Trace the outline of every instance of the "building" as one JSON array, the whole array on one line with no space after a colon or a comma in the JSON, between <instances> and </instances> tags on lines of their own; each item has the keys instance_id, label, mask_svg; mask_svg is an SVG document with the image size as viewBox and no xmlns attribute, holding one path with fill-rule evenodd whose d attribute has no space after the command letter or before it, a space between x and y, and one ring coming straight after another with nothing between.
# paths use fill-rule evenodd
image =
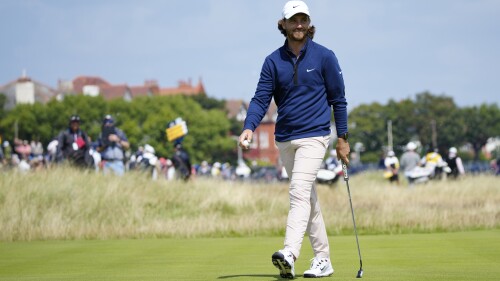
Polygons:
<instances>
[{"instance_id":1,"label":"building","mask_svg":"<svg viewBox=\"0 0 500 281\"><path fill-rule=\"evenodd\" d=\"M79 76L71 81L59 81L59 91L65 94L81 94L89 96L97 96L101 95L105 100L122 99L126 101L131 101L133 98L141 96L153 96L158 94L159 88L155 81L146 81L144 85L138 86L129 86L126 84L111 84L102 78L93 76Z\"/></svg>"},{"instance_id":2,"label":"building","mask_svg":"<svg viewBox=\"0 0 500 281\"><path fill-rule=\"evenodd\" d=\"M244 152L244 159L266 162L278 166L280 161L279 151L275 143L274 136L276 120L277 120L277 107L273 100L270 105L268 111L255 131L253 135L253 139L249 150ZM228 113L228 118L235 118L242 123L246 117L248 106L244 101L238 100L228 100L226 103L226 109Z\"/></svg>"},{"instance_id":3,"label":"building","mask_svg":"<svg viewBox=\"0 0 500 281\"><path fill-rule=\"evenodd\" d=\"M193 86L190 79L187 81L180 80L177 87L169 88L161 88L159 91L159 95L162 96L175 95L180 94L188 96L199 95L206 95L206 93L201 79L200 77L198 84L195 86Z\"/></svg>"},{"instance_id":4,"label":"building","mask_svg":"<svg viewBox=\"0 0 500 281\"><path fill-rule=\"evenodd\" d=\"M52 99L59 98L57 90L37 81L33 80L24 73L21 77L2 86L0 86L0 93L6 95L6 103L4 108L8 110L14 108L18 104L34 104L35 102L46 103Z\"/></svg>"},{"instance_id":5,"label":"building","mask_svg":"<svg viewBox=\"0 0 500 281\"><path fill-rule=\"evenodd\" d=\"M198 95L206 95L205 89L201 77L196 85L192 85L191 80L186 81L180 80L177 87L165 88L160 88L156 80L146 80L143 85L135 86L130 86L126 84L112 84L100 77L96 76L79 76L71 80L58 80L58 89L54 89L42 83L35 81L23 74L23 76L0 87L0 94L6 94L6 102L5 109L10 109L21 103L27 103L31 104L35 102L45 103L54 98L61 99L66 95L73 95L102 96L106 100L122 99L126 101L130 101L134 98L145 96L148 97L156 96L185 95L189 96Z\"/></svg>"},{"instance_id":6,"label":"building","mask_svg":"<svg viewBox=\"0 0 500 281\"><path fill-rule=\"evenodd\" d=\"M129 86L126 84L121 84L115 85L108 82L100 77L90 76L79 76L71 81L59 81L59 90L66 94L82 94L90 96L95 96L102 95L105 100L122 99L129 101L136 97L147 96L164 96L180 94L189 96L201 94L205 95L205 90L201 78L196 86L192 85L191 80L185 81L179 81L178 87L166 88L160 88L156 80L146 80L144 85L136 86Z\"/></svg>"}]
</instances>

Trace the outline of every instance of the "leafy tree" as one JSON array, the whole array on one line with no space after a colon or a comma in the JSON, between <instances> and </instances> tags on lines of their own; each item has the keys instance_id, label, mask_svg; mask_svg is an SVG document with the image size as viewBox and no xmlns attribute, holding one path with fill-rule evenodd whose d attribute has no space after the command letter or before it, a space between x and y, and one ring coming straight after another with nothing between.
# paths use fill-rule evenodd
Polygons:
<instances>
[{"instance_id":1,"label":"leafy tree","mask_svg":"<svg viewBox=\"0 0 500 281\"><path fill-rule=\"evenodd\" d=\"M464 126L464 140L471 144L475 153L475 160L478 160L480 155L480 151L490 137L500 136L500 110L496 104L489 105L483 104L480 106L466 107L461 110L461 114L465 117L463 118Z\"/></svg>"},{"instance_id":2,"label":"leafy tree","mask_svg":"<svg viewBox=\"0 0 500 281\"><path fill-rule=\"evenodd\" d=\"M350 142L353 143L360 142L364 144L365 148L364 158L377 159L383 146L386 144L386 121L387 117L385 107L377 102L366 105L361 105L351 111L349 115L349 120Z\"/></svg>"},{"instance_id":3,"label":"leafy tree","mask_svg":"<svg viewBox=\"0 0 500 281\"><path fill-rule=\"evenodd\" d=\"M437 148L441 151L446 151L449 147L458 145L463 138L459 129L461 117L459 118L460 114L452 98L443 95L435 96L428 92L423 92L425 93L417 94L415 104L414 125L417 131L420 140L423 146L429 148ZM433 135L433 126L435 126L436 140L436 147L434 145L432 137Z\"/></svg>"},{"instance_id":4,"label":"leafy tree","mask_svg":"<svg viewBox=\"0 0 500 281\"><path fill-rule=\"evenodd\" d=\"M388 120L392 121L393 145L393 149L395 152L402 153L408 142L419 138L415 121L415 106L414 102L410 99L405 99L398 102L393 100L390 100L385 108L387 115Z\"/></svg>"},{"instance_id":5,"label":"leafy tree","mask_svg":"<svg viewBox=\"0 0 500 281\"><path fill-rule=\"evenodd\" d=\"M225 110L225 105L226 101L224 99L220 100L213 98L207 96L203 94L202 94L190 96L189 97L201 105L202 108L208 110L214 109Z\"/></svg>"},{"instance_id":6,"label":"leafy tree","mask_svg":"<svg viewBox=\"0 0 500 281\"><path fill-rule=\"evenodd\" d=\"M0 94L0 118L3 117L4 113L5 110L4 110L7 100L7 98L5 94L1 93Z\"/></svg>"},{"instance_id":7,"label":"leafy tree","mask_svg":"<svg viewBox=\"0 0 500 281\"><path fill-rule=\"evenodd\" d=\"M7 99L5 95L1 93L0 94L0 120L2 120L3 119L5 115L5 111L4 109ZM2 141L5 134L5 133L0 126L0 139L1 137L2 139Z\"/></svg>"},{"instance_id":8,"label":"leafy tree","mask_svg":"<svg viewBox=\"0 0 500 281\"><path fill-rule=\"evenodd\" d=\"M376 103L361 105L351 111L349 115L351 138L353 143L359 141L365 145L364 159L376 160L383 147L387 146L387 121L392 120L393 148L396 152L401 153L408 142L412 140L419 140L427 148L433 148L433 121L435 125L437 147L443 152L452 146L464 144L464 118L452 98L442 95L433 95L427 91L416 95L415 100L409 99L404 99L400 101L389 100L387 106Z\"/></svg>"},{"instance_id":9,"label":"leafy tree","mask_svg":"<svg viewBox=\"0 0 500 281\"><path fill-rule=\"evenodd\" d=\"M109 113L116 116L118 126L125 131L134 150L140 145L150 144L154 147L158 155L168 157L173 154L174 146L166 140L166 130L168 123L179 117L186 121L188 128L188 134L183 140L183 146L191 156L194 162L198 162L202 160L234 161L236 157L236 145L227 135L229 124L224 112L216 109L210 110L204 110L201 105L188 96L176 95L177 96L136 98L129 103L121 101L111 101L109 107Z\"/></svg>"}]
</instances>

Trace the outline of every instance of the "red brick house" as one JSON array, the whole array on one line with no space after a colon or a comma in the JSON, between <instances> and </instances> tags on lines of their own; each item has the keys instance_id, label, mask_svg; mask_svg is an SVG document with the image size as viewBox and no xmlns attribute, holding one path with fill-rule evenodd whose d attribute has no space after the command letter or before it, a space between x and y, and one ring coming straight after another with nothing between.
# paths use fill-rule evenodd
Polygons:
<instances>
[{"instance_id":1,"label":"red brick house","mask_svg":"<svg viewBox=\"0 0 500 281\"><path fill-rule=\"evenodd\" d=\"M182 94L187 96L198 95L200 94L205 95L206 93L201 79L200 77L198 84L195 86L192 85L191 79L190 78L187 82L182 80L178 81L178 87L170 88L163 88L159 89L159 94L160 96L164 96Z\"/></svg>"},{"instance_id":2,"label":"red brick house","mask_svg":"<svg viewBox=\"0 0 500 281\"><path fill-rule=\"evenodd\" d=\"M253 135L253 140L250 146L250 149L244 152L244 158L251 160L263 161L277 166L279 165L279 152L274 141L274 134L277 115L277 107L273 100L270 105L268 111L255 131ZM228 118L236 118L238 121L243 122L246 116L248 106L244 101L238 100L228 100L226 103L226 107L228 114Z\"/></svg>"},{"instance_id":3,"label":"red brick house","mask_svg":"<svg viewBox=\"0 0 500 281\"><path fill-rule=\"evenodd\" d=\"M159 95L159 88L158 83L154 80L146 80L143 86L131 86L130 89L132 97L133 98L143 96L149 96L147 97L155 96Z\"/></svg>"},{"instance_id":4,"label":"red brick house","mask_svg":"<svg viewBox=\"0 0 500 281\"><path fill-rule=\"evenodd\" d=\"M132 93L130 89L130 87L125 84L120 84L122 85L114 85L104 86L100 88L100 93L106 100L119 99L123 99L126 101L131 101L132 99Z\"/></svg>"},{"instance_id":5,"label":"red brick house","mask_svg":"<svg viewBox=\"0 0 500 281\"><path fill-rule=\"evenodd\" d=\"M130 102L133 98L143 96L162 96L179 94L188 95L192 95L205 94L205 90L201 78L196 86L193 86L190 79L187 81L179 81L178 87L166 88L160 88L156 80L146 80L144 85L136 86L129 86L126 84L111 84L100 77L90 76L80 76L70 81L59 81L59 91L65 94L82 94L92 96L102 95L106 100L123 99Z\"/></svg>"}]
</instances>

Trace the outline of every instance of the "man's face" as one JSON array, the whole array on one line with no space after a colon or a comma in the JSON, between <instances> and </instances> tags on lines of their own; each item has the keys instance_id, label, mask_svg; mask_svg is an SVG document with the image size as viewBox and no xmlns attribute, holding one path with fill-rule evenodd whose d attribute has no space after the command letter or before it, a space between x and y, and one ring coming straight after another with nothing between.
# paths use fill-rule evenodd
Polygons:
<instances>
[{"instance_id":1,"label":"man's face","mask_svg":"<svg viewBox=\"0 0 500 281\"><path fill-rule=\"evenodd\" d=\"M283 27L286 31L288 39L294 41L302 41L306 40L307 36L307 32L309 27L310 19L306 14L300 13L296 14L289 19L284 19Z\"/></svg>"},{"instance_id":2,"label":"man's face","mask_svg":"<svg viewBox=\"0 0 500 281\"><path fill-rule=\"evenodd\" d=\"M77 131L79 128L80 123L77 121L72 121L70 124L70 126L73 131Z\"/></svg>"}]
</instances>

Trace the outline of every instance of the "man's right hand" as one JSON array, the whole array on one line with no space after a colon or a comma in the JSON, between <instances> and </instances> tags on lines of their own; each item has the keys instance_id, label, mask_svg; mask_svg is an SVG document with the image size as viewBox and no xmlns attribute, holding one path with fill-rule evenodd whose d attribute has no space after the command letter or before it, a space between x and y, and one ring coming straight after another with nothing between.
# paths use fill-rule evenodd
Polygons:
<instances>
[{"instance_id":1,"label":"man's right hand","mask_svg":"<svg viewBox=\"0 0 500 281\"><path fill-rule=\"evenodd\" d=\"M120 138L115 134L111 134L108 136L108 140L111 142L119 142L120 140Z\"/></svg>"},{"instance_id":2,"label":"man's right hand","mask_svg":"<svg viewBox=\"0 0 500 281\"><path fill-rule=\"evenodd\" d=\"M249 147L243 144L243 141L246 140L251 143L253 135L253 131L249 129L247 129L243 131L239 138L239 146L244 149L248 149Z\"/></svg>"}]
</instances>

